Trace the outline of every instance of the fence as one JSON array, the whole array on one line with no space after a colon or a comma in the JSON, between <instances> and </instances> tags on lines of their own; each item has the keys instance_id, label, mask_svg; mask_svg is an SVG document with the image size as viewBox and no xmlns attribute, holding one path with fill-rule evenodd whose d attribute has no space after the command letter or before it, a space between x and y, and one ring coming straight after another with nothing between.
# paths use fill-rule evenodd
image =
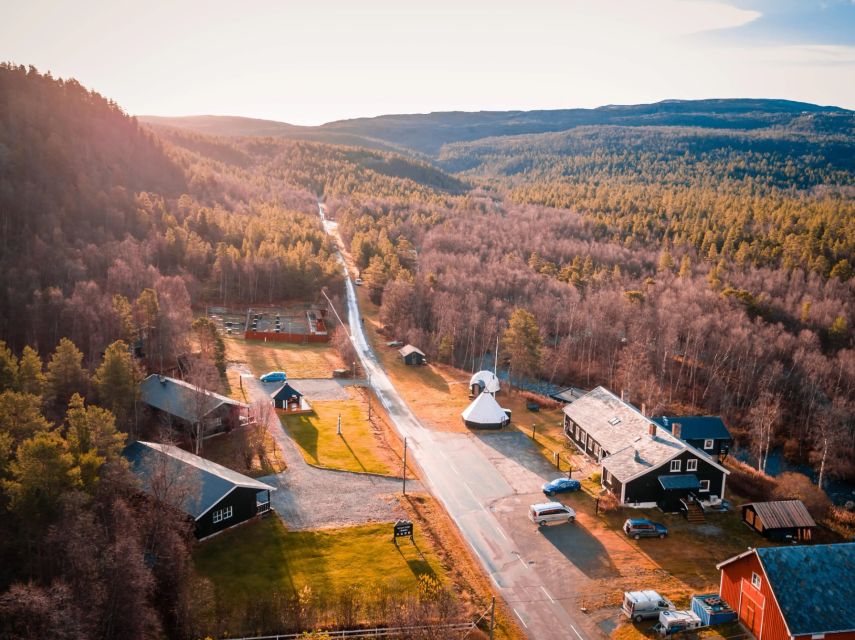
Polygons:
<instances>
[{"instance_id":1,"label":"fence","mask_svg":"<svg viewBox=\"0 0 855 640\"><path fill-rule=\"evenodd\" d=\"M329 335L325 334L308 334L247 331L245 334L245 339L250 340L257 340L273 342L285 342L298 344L309 343L324 343L329 341Z\"/></svg>"},{"instance_id":2,"label":"fence","mask_svg":"<svg viewBox=\"0 0 855 640\"><path fill-rule=\"evenodd\" d=\"M319 631L318 634L324 634L332 640L342 639L387 638L424 631L464 632L472 630L476 624L472 622L462 622L437 625L428 625L404 627L386 627L366 629L331 631ZM227 640L299 640L306 637L302 631L302 633L232 638Z\"/></svg>"}]
</instances>

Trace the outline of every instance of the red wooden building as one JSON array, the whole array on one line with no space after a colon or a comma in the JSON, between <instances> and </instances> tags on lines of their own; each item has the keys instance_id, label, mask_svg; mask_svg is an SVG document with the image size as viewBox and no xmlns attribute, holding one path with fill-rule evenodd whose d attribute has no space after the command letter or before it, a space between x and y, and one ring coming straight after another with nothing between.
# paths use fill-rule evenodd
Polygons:
<instances>
[{"instance_id":1,"label":"red wooden building","mask_svg":"<svg viewBox=\"0 0 855 640\"><path fill-rule=\"evenodd\" d=\"M721 572L720 596L737 611L740 622L759 640L855 640L855 542L846 544L758 548L749 550L717 565Z\"/></svg>"}]
</instances>

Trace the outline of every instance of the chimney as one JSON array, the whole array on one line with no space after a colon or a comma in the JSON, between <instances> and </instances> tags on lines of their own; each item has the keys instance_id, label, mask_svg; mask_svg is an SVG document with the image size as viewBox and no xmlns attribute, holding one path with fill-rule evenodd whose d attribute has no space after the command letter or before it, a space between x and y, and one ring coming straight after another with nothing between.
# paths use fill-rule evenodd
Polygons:
<instances>
[{"instance_id":1,"label":"chimney","mask_svg":"<svg viewBox=\"0 0 855 640\"><path fill-rule=\"evenodd\" d=\"M656 424L651 421L649 424L648 432L651 437L655 437L656 435Z\"/></svg>"},{"instance_id":2,"label":"chimney","mask_svg":"<svg viewBox=\"0 0 855 640\"><path fill-rule=\"evenodd\" d=\"M681 439L681 423L675 421L672 425L672 435L678 439Z\"/></svg>"},{"instance_id":3,"label":"chimney","mask_svg":"<svg viewBox=\"0 0 855 640\"><path fill-rule=\"evenodd\" d=\"M641 414L645 416L646 416L647 413L646 408L646 403L642 403L641 406Z\"/></svg>"}]
</instances>

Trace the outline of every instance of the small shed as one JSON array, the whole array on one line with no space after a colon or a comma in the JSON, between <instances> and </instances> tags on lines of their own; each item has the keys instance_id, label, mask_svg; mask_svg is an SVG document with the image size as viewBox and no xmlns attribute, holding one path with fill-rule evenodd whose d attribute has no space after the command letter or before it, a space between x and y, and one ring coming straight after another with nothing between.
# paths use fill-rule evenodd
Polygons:
<instances>
[{"instance_id":1,"label":"small shed","mask_svg":"<svg viewBox=\"0 0 855 640\"><path fill-rule=\"evenodd\" d=\"M270 394L271 399L274 407L280 409L296 413L311 411L311 408L305 400L303 394L286 382L277 390Z\"/></svg>"},{"instance_id":2,"label":"small shed","mask_svg":"<svg viewBox=\"0 0 855 640\"><path fill-rule=\"evenodd\" d=\"M565 404L569 404L582 397L587 393L585 390L570 386L572 387L567 387L553 393L549 394L549 398Z\"/></svg>"},{"instance_id":3,"label":"small shed","mask_svg":"<svg viewBox=\"0 0 855 640\"><path fill-rule=\"evenodd\" d=\"M488 370L483 370L474 374L470 380L470 397L475 397L484 392L495 394L500 390L500 382L497 376L492 372Z\"/></svg>"},{"instance_id":4,"label":"small shed","mask_svg":"<svg viewBox=\"0 0 855 640\"><path fill-rule=\"evenodd\" d=\"M786 501L760 502L745 504L742 508L742 519L744 523L768 539L779 542L791 540L803 542L810 541L812 537L812 531L817 525L801 500L788 500Z\"/></svg>"},{"instance_id":5,"label":"small shed","mask_svg":"<svg viewBox=\"0 0 855 640\"><path fill-rule=\"evenodd\" d=\"M470 428L479 429L499 429L510 422L510 418L505 410L503 410L492 395L488 393L482 393L477 396L461 414L465 425Z\"/></svg>"},{"instance_id":6,"label":"small shed","mask_svg":"<svg viewBox=\"0 0 855 640\"><path fill-rule=\"evenodd\" d=\"M426 364L426 357L424 353L413 345L408 344L399 350L399 352L405 364L410 365L422 365Z\"/></svg>"}]
</instances>

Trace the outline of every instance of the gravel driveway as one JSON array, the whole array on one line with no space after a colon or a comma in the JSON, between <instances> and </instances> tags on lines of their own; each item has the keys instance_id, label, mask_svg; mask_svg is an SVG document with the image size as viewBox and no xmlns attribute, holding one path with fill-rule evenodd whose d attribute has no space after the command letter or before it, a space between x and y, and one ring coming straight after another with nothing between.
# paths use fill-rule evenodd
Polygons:
<instances>
[{"instance_id":1,"label":"gravel driveway","mask_svg":"<svg viewBox=\"0 0 855 640\"><path fill-rule=\"evenodd\" d=\"M289 530L306 530L337 526L391 521L406 518L406 512L400 507L396 495L400 493L402 486L401 478L388 477L317 468L306 463L297 446L284 430L276 414L272 413L267 428L279 445L287 467L284 472L258 479L277 488L271 495L272 506ZM342 392L347 398L344 386L352 381L324 380L293 380L293 385L307 396L310 402L314 399L332 399ZM253 399L264 400L270 392L267 385L250 376L244 376L244 384ZM408 480L407 491L422 492L423 488L418 481ZM309 389L317 390L322 397L313 394Z\"/></svg>"}]
</instances>

